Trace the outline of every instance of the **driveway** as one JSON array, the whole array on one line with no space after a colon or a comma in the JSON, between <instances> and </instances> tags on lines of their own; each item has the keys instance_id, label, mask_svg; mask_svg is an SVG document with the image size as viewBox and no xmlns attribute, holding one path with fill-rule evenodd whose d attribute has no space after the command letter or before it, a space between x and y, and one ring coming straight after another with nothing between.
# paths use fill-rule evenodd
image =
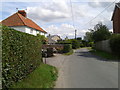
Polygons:
<instances>
[{"instance_id":1,"label":"driveway","mask_svg":"<svg viewBox=\"0 0 120 90\"><path fill-rule=\"evenodd\" d=\"M104 59L91 54L86 48L82 48L82 49L75 50L73 55L67 56L59 54L56 54L55 57L49 58L47 58L47 64L49 64L57 67L59 71L59 76L57 81L56 84L55 88L118 88L118 64L117 62L107 61Z\"/></svg>"}]
</instances>

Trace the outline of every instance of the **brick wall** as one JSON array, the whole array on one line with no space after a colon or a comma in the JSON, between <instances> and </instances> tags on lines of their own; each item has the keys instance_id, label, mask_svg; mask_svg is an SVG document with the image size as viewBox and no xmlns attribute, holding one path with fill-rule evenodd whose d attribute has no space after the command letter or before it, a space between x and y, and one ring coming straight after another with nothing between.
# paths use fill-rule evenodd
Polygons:
<instances>
[{"instance_id":1,"label":"brick wall","mask_svg":"<svg viewBox=\"0 0 120 90\"><path fill-rule=\"evenodd\" d=\"M113 19L113 32L116 33L120 33L120 9L118 8L116 8Z\"/></svg>"}]
</instances>

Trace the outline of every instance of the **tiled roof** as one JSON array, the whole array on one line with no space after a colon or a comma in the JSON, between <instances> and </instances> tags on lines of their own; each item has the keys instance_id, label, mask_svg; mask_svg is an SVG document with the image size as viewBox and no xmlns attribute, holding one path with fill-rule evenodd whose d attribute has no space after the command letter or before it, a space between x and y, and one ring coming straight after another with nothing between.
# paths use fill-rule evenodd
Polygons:
<instances>
[{"instance_id":1,"label":"tiled roof","mask_svg":"<svg viewBox=\"0 0 120 90\"><path fill-rule=\"evenodd\" d=\"M31 20L23 16L17 12L17 13L14 14L7 18L1 22L3 25L10 26L27 26L33 28L42 32L47 33L46 31L45 31L34 22Z\"/></svg>"},{"instance_id":2,"label":"tiled roof","mask_svg":"<svg viewBox=\"0 0 120 90\"><path fill-rule=\"evenodd\" d=\"M120 7L120 3L116 3L116 5L119 9Z\"/></svg>"}]
</instances>

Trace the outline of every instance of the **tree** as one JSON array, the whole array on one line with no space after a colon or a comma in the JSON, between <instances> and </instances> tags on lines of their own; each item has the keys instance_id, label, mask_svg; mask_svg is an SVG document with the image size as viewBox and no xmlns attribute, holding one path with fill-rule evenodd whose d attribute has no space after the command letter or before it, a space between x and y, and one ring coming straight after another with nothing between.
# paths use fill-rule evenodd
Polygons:
<instances>
[{"instance_id":1,"label":"tree","mask_svg":"<svg viewBox=\"0 0 120 90\"><path fill-rule=\"evenodd\" d=\"M84 35L84 40L88 42L89 42L93 41L92 35L94 34L91 32L86 32L85 37Z\"/></svg>"},{"instance_id":2,"label":"tree","mask_svg":"<svg viewBox=\"0 0 120 90\"><path fill-rule=\"evenodd\" d=\"M106 25L101 24L103 23L97 23L99 24L95 25L94 30L92 36L92 40L93 38L94 42L96 42L109 39L111 35L111 32L110 34L109 30Z\"/></svg>"}]
</instances>

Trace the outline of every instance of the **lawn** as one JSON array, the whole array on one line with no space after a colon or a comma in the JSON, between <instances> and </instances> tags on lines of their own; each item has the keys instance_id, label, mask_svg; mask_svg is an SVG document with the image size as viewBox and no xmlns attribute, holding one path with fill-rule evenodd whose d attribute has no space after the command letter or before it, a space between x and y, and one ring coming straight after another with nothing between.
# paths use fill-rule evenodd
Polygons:
<instances>
[{"instance_id":1,"label":"lawn","mask_svg":"<svg viewBox=\"0 0 120 90\"><path fill-rule=\"evenodd\" d=\"M38 68L33 71L29 76L28 74L28 77L17 83L10 88L53 88L56 80L57 78L57 73L58 73L56 68L52 66L45 64L41 64Z\"/></svg>"}]
</instances>

